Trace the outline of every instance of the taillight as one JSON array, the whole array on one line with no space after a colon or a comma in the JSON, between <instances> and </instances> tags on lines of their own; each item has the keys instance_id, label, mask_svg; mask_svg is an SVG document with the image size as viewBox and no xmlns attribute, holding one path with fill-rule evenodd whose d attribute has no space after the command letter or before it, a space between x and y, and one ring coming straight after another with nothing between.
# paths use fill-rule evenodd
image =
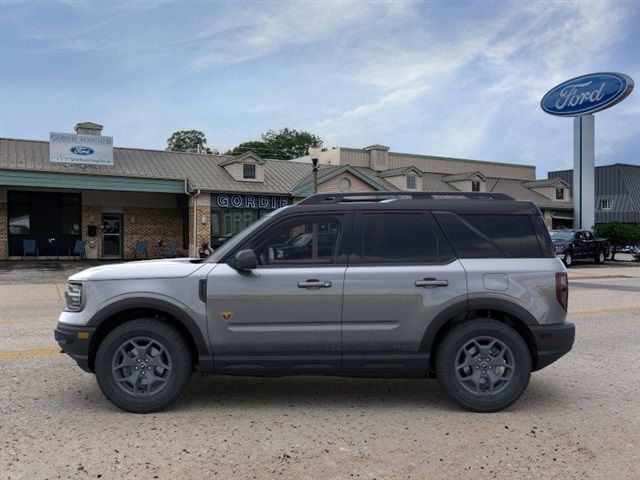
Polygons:
<instances>
[{"instance_id":1,"label":"taillight","mask_svg":"<svg viewBox=\"0 0 640 480\"><path fill-rule=\"evenodd\" d=\"M564 310L567 311L568 303L568 278L566 272L560 272L555 274L556 288L556 294L557 300Z\"/></svg>"}]
</instances>

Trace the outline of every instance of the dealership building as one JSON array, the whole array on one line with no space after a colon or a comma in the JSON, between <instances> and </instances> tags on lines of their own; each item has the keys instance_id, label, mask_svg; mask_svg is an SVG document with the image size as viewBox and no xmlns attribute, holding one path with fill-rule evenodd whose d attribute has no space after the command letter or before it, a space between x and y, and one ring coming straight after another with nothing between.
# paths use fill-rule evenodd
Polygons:
<instances>
[{"instance_id":1,"label":"dealership building","mask_svg":"<svg viewBox=\"0 0 640 480\"><path fill-rule=\"evenodd\" d=\"M177 255L196 255L201 244L232 235L273 210L293 203L313 193L314 185L311 161L305 157L289 161L266 159L252 152L236 156L214 155L131 148L113 148L113 138L102 136L102 126L89 122L76 124L76 134L51 133L49 141L0 138L0 260L22 258L27 245L34 245L40 258L66 257L81 241L85 258L105 259L158 258L174 250ZM542 210L548 227L569 226L573 217L569 183L561 178L536 180L534 166L449 158L392 152L382 144L360 149L339 147L323 150L319 157L318 192L386 191L496 192L536 203ZM148 246L143 254L135 248L142 244Z\"/></svg>"}]
</instances>

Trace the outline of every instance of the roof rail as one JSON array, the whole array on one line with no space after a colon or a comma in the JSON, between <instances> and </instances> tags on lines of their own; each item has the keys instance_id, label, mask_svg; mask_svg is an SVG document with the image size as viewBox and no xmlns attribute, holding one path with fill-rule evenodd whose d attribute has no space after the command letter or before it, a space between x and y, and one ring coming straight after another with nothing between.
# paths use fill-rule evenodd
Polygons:
<instances>
[{"instance_id":1,"label":"roof rail","mask_svg":"<svg viewBox=\"0 0 640 480\"><path fill-rule=\"evenodd\" d=\"M420 199L441 200L513 200L513 198L505 194L501 193L469 192L417 192L395 191L380 191L378 192L360 192L338 193L315 194L304 199L297 204L300 205L306 205L327 204L347 202L377 202L401 199L411 199L416 200Z\"/></svg>"}]
</instances>

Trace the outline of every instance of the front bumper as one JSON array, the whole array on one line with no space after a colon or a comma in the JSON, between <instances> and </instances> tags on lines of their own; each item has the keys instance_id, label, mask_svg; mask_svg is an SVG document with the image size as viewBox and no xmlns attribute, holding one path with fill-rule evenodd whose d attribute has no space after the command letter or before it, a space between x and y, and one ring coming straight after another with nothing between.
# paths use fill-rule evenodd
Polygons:
<instances>
[{"instance_id":1,"label":"front bumper","mask_svg":"<svg viewBox=\"0 0 640 480\"><path fill-rule=\"evenodd\" d=\"M79 326L75 326L58 323L54 331L54 337L64 352L70 356L84 371L91 372L89 365L89 350L91 339L96 329L95 327Z\"/></svg>"},{"instance_id":2,"label":"front bumper","mask_svg":"<svg viewBox=\"0 0 640 480\"><path fill-rule=\"evenodd\" d=\"M570 351L573 345L575 337L575 325L572 323L564 323L562 324L531 326L530 328L533 335L537 350L537 358L533 367L533 371L539 370L554 362Z\"/></svg>"}]
</instances>

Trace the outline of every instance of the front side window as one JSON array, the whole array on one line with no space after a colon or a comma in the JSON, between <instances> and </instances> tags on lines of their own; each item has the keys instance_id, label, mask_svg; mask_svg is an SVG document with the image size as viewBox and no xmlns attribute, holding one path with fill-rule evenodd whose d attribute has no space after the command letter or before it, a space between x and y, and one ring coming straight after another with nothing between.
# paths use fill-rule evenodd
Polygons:
<instances>
[{"instance_id":1,"label":"front side window","mask_svg":"<svg viewBox=\"0 0 640 480\"><path fill-rule=\"evenodd\" d=\"M266 234L252 241L248 248L253 248L258 258L260 265L269 266L275 265L318 264L328 264L335 263L335 260L340 233L340 221L334 218L322 217L306 217L282 223L269 230Z\"/></svg>"},{"instance_id":2,"label":"front side window","mask_svg":"<svg viewBox=\"0 0 640 480\"><path fill-rule=\"evenodd\" d=\"M416 176L414 175L407 175L406 178L406 188L409 189L416 189Z\"/></svg>"},{"instance_id":3,"label":"front side window","mask_svg":"<svg viewBox=\"0 0 640 480\"><path fill-rule=\"evenodd\" d=\"M413 213L394 213L364 214L360 236L354 260L363 263L430 264L445 263L454 259L453 252L433 221L430 215L420 212Z\"/></svg>"},{"instance_id":4,"label":"front side window","mask_svg":"<svg viewBox=\"0 0 640 480\"><path fill-rule=\"evenodd\" d=\"M244 163L243 166L243 178L246 179L255 179L256 177L256 165L254 164L248 163Z\"/></svg>"},{"instance_id":5,"label":"front side window","mask_svg":"<svg viewBox=\"0 0 640 480\"><path fill-rule=\"evenodd\" d=\"M557 187L556 190L556 199L559 200L563 200L564 198L564 188L560 187Z\"/></svg>"}]
</instances>

